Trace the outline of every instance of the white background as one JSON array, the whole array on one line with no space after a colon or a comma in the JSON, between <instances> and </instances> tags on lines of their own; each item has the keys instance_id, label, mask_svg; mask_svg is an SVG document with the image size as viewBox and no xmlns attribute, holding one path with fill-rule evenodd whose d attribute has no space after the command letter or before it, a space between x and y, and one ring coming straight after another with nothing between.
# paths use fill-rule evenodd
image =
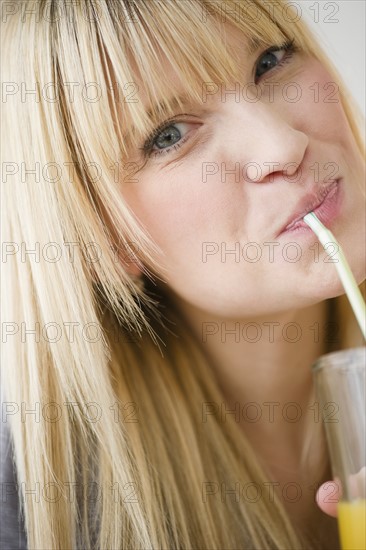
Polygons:
<instances>
[{"instance_id":1,"label":"white background","mask_svg":"<svg viewBox=\"0 0 366 550\"><path fill-rule=\"evenodd\" d=\"M312 29L320 39L320 43L324 46L325 51L339 70L357 103L365 114L365 83L366 47L365 38L366 0L340 0L335 1L321 0L298 0L293 3L301 8L303 16L309 23Z\"/></svg>"}]
</instances>

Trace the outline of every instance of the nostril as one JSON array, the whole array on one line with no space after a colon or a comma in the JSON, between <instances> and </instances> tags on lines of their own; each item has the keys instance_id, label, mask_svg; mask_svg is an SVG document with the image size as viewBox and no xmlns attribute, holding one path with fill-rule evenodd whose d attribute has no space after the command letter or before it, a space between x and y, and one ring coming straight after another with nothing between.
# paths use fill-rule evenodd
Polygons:
<instances>
[{"instance_id":1,"label":"nostril","mask_svg":"<svg viewBox=\"0 0 366 550\"><path fill-rule=\"evenodd\" d=\"M283 171L285 172L287 177L292 177L296 175L299 169L300 165L300 164L293 162L289 162L283 167Z\"/></svg>"}]
</instances>

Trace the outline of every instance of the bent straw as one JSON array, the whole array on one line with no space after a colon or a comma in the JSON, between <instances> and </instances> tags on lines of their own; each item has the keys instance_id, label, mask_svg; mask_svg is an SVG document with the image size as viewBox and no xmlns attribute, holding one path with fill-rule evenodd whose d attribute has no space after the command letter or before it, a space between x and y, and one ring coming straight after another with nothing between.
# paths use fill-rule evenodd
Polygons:
<instances>
[{"instance_id":1,"label":"bent straw","mask_svg":"<svg viewBox=\"0 0 366 550\"><path fill-rule=\"evenodd\" d=\"M336 266L337 271L354 313L364 337L366 340L366 307L361 293L341 247L330 230L329 230L324 226L312 211L303 218L304 222L311 228L325 249L328 243L334 244L337 251L334 255L337 259Z\"/></svg>"}]
</instances>

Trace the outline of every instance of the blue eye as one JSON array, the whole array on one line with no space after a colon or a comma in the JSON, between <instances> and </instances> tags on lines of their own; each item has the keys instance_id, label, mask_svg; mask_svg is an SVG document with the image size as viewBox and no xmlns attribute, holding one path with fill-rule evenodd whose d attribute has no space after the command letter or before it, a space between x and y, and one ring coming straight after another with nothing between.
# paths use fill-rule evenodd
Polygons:
<instances>
[{"instance_id":1,"label":"blue eye","mask_svg":"<svg viewBox=\"0 0 366 550\"><path fill-rule=\"evenodd\" d=\"M282 46L278 47L273 47L268 50L260 57L258 62L256 66L255 79L259 79L262 75L271 70L278 67L283 65L285 62L289 61L294 51L295 51L294 40L290 41L292 42L288 42ZM278 59L278 55L280 52L280 59ZM285 52L282 55L281 52Z\"/></svg>"},{"instance_id":2,"label":"blue eye","mask_svg":"<svg viewBox=\"0 0 366 550\"><path fill-rule=\"evenodd\" d=\"M156 145L158 149L163 149L171 146L177 143L181 138L181 133L178 129L176 125L172 125L167 127L155 138L154 145Z\"/></svg>"},{"instance_id":3,"label":"blue eye","mask_svg":"<svg viewBox=\"0 0 366 550\"><path fill-rule=\"evenodd\" d=\"M163 153L167 153L173 149L177 149L184 144L187 139L187 133L188 135L192 126L198 126L192 123L178 122L172 122L169 124L165 123L155 129L155 130L145 143L142 149L145 155L152 155L156 156Z\"/></svg>"},{"instance_id":4,"label":"blue eye","mask_svg":"<svg viewBox=\"0 0 366 550\"><path fill-rule=\"evenodd\" d=\"M264 74L264 73L273 68L278 64L278 60L274 53L272 52L268 52L262 57L260 62L257 67L256 76L258 78Z\"/></svg>"}]
</instances>

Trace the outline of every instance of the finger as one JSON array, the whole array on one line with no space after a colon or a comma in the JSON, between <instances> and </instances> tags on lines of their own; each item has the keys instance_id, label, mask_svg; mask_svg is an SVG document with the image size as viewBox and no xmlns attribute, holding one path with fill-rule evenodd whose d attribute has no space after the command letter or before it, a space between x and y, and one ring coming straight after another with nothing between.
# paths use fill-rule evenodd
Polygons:
<instances>
[{"instance_id":1,"label":"finger","mask_svg":"<svg viewBox=\"0 0 366 550\"><path fill-rule=\"evenodd\" d=\"M327 482L321 485L317 492L316 497L316 501L321 510L328 515L333 517L337 517L337 506L339 501L341 497L341 487L339 482L336 480Z\"/></svg>"}]
</instances>

